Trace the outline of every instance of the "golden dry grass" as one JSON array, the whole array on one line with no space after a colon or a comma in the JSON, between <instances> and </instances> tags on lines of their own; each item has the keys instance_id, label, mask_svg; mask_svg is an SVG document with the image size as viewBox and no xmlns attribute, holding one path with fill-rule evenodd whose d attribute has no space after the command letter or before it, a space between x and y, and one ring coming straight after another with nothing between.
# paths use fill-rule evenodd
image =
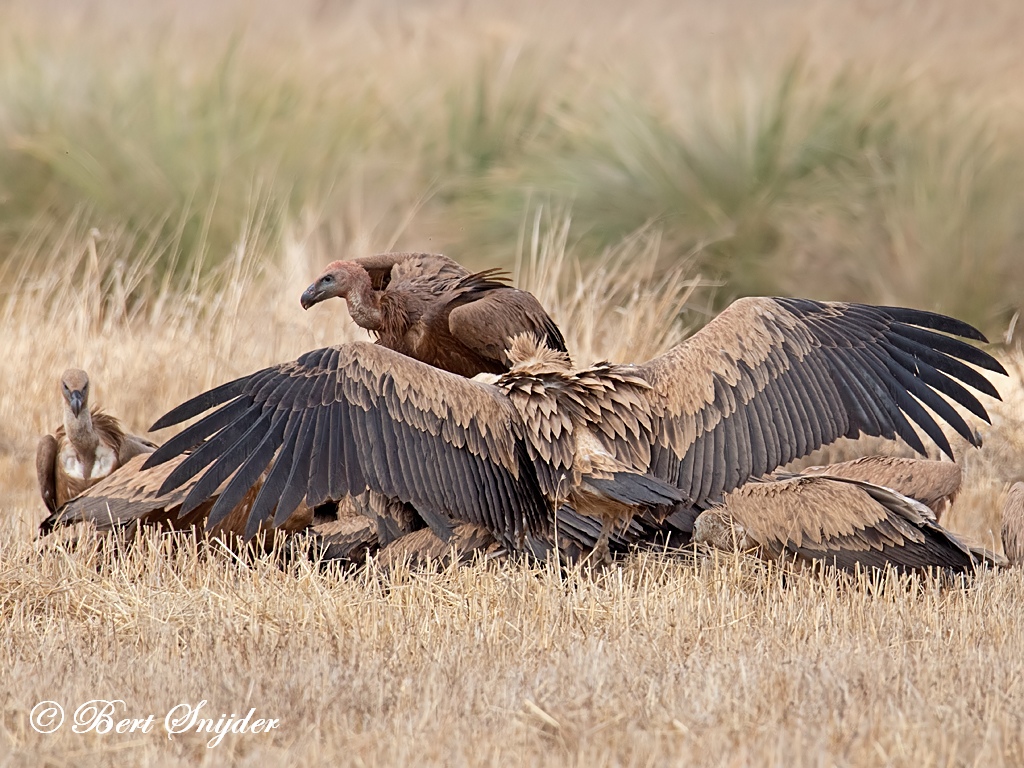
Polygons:
<instances>
[{"instance_id":1,"label":"golden dry grass","mask_svg":"<svg viewBox=\"0 0 1024 768\"><path fill-rule=\"evenodd\" d=\"M446 209L412 177L424 170L390 162L377 145L354 167L328 169L339 196L308 199L276 230L261 178L245 179L250 194L227 202L228 253L205 253L213 234L197 234L182 285L150 269L167 256L155 235L168 222L111 218L90 198L58 216L51 207L28 211L35 224L0 259L0 320L4 327L0 404L0 765L360 764L694 765L1018 765L1024 762L1024 577L1019 570L984 574L967 589L898 580L846 582L827 575L789 576L734 556L691 562L645 553L601 574L505 563L478 564L437 573L347 574L301 562L283 567L267 558L242 563L216 545L201 550L152 535L122 554L32 541L42 510L31 466L36 438L58 423L57 375L72 363L91 371L97 401L139 432L174 404L202 389L320 345L358 337L339 301L302 313L297 298L315 271L340 254L462 242L458 255L480 264L490 259L459 240L468 204ZM915 97L984 120L1005 148L1024 126L1024 13L1011 1L864 4L640 1L632 4L535 3L309 4L284 13L277 4L191 3L176 12L110 2L13 2L0 7L1 62L17 62L20 44L57 54L108 49L136 54L158 39L157 69L222 43L226 20L249 14L243 54L266 65L268 82L280 86L279 70L301 73L325 94L366 93L373 108L343 127L354 136L375 136L385 112L437 120L446 84L477 61L492 58L511 107L521 104L520 82L501 75L530 60L556 97L584 104L608 80L678 117L689 94L700 91L709 109L727 102L757 111L764 79L802 50L810 81L825 82L852 66L871 82L912 83ZM537 293L565 330L577 362L644 359L676 342L706 319L716 289L698 271L700 253L665 272L661 229L645 226L595 259L554 206L535 216L519 201L517 282ZM788 288L814 296L855 273L880 301L906 289L923 305L956 271L925 274L919 230L939 215L925 204L939 190L971 234L989 222L958 198L976 168L953 155L953 176L908 174L879 205L897 248L876 253L831 219L812 216L784 235L795 244ZM958 448L967 482L949 526L997 549L998 508L1008 483L1024 477L1024 355L1016 337L999 353L1011 372L980 451ZM73 707L94 698L125 700L122 717L158 716L150 734L38 734L28 726L29 711L44 698ZM172 706L207 699L212 714L248 711L283 720L272 734L229 736L215 749L195 734L168 740L158 722ZM415 138L444 134L446 125L408 126L409 154L456 176L471 161ZM195 191L191 165L152 167L146 152L127 140L124 154L165 192ZM516 118L480 141L532 138L536 124ZM863 449L905 450L873 442L832 447L807 461L841 458ZM0 220L22 200L10 174L0 181ZM544 101L545 120L579 120L581 114ZM59 79L60 66L39 65L39 84ZM812 270L821 249L845 258ZM205 83L201 64L179 76ZM295 145L323 148L309 131ZM131 76L131 66L112 69L114 82ZM471 145L455 124L453 146ZM298 99L307 118L320 102ZM169 88L154 104L188 92ZM157 145L188 156L192 146ZM54 133L44 120L35 139Z\"/></svg>"},{"instance_id":2,"label":"golden dry grass","mask_svg":"<svg viewBox=\"0 0 1024 768\"><path fill-rule=\"evenodd\" d=\"M966 590L924 582L847 583L832 576L788 576L734 556L691 562L646 553L602 574L509 563L478 564L437 573L347 574L302 562L283 567L269 558L242 563L215 544L201 551L152 535L120 555L87 544L74 551L30 539L42 514L32 476L33 440L59 418L55 379L62 366L78 361L93 373L97 399L139 430L180 399L236 374L354 334L340 301L303 314L295 297L327 255L298 242L257 271L251 254L239 253L230 290L207 286L211 299L166 296L135 314L95 283L110 255L89 240L68 243L63 253L83 256L50 263L46 284L24 283L3 308L8 327L17 331L4 357L0 406L3 522L0 528L0 689L5 691L0 740L9 765L204 764L707 764L1014 764L1024 758L1021 730L1024 578L1019 570L984 575ZM524 258L521 278L551 305L581 363L601 357L640 359L677 341L685 327L673 319L699 280L693 274L643 278L653 243L643 237L628 241L586 273L566 254L558 230L538 232ZM1024 386L1000 381L1006 399L981 451L968 456L968 491L949 518L953 527L991 543L1000 493L1023 465ZM125 700L120 717L156 716L153 733L117 734L37 734L27 722L34 704L49 698L71 708L93 698ZM258 716L282 718L281 729L270 734L229 735L213 749L196 733L168 740L159 723L174 705L206 699L215 716L256 708ZM1008 357L1012 367L1024 364L1019 352Z\"/></svg>"}]
</instances>

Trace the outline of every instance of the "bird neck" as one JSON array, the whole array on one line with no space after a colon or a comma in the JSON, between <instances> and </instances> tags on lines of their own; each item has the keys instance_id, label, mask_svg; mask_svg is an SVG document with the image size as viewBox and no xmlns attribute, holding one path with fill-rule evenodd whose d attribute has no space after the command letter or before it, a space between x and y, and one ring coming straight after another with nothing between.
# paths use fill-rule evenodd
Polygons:
<instances>
[{"instance_id":1,"label":"bird neck","mask_svg":"<svg viewBox=\"0 0 1024 768\"><path fill-rule=\"evenodd\" d=\"M383 324L383 314L380 295L373 290L370 274L361 270L354 280L354 284L351 288L346 298L350 315L359 326L368 330L376 331L380 329Z\"/></svg>"},{"instance_id":2,"label":"bird neck","mask_svg":"<svg viewBox=\"0 0 1024 768\"><path fill-rule=\"evenodd\" d=\"M77 418L69 407L65 405L64 414L64 421L65 431L68 439L82 458L94 456L100 440L93 427L91 412L88 407L83 407Z\"/></svg>"}]
</instances>

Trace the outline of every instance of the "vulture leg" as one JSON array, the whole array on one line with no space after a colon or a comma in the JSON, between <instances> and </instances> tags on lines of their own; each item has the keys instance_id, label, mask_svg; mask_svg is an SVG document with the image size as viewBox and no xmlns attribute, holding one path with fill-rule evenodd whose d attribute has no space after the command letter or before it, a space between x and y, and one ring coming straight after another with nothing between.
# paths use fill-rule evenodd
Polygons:
<instances>
[{"instance_id":1,"label":"vulture leg","mask_svg":"<svg viewBox=\"0 0 1024 768\"><path fill-rule=\"evenodd\" d=\"M593 549L587 559L589 560L592 565L605 566L612 564L612 558L609 543L610 537L615 527L615 520L609 517L604 520L602 524L601 532Z\"/></svg>"}]
</instances>

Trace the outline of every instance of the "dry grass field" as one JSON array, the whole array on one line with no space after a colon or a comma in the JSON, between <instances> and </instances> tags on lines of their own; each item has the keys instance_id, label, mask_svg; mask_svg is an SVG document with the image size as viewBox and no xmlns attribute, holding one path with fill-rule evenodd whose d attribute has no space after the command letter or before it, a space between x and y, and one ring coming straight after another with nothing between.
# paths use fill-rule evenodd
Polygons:
<instances>
[{"instance_id":1,"label":"dry grass field","mask_svg":"<svg viewBox=\"0 0 1024 768\"><path fill-rule=\"evenodd\" d=\"M151 6L49 1L0 5L0 509L0 765L362 765L1019 765L1024 763L1024 576L1019 570L983 574L965 588L931 581L787 574L737 556L682 558L643 553L601 573L494 561L436 572L346 573L305 562L237 558L220 546L151 536L124 551L33 540L43 510L34 481L34 441L58 422L57 375L72 363L91 371L97 401L137 431L198 390L315 347L359 337L339 301L302 313L297 298L313 274L333 257L398 247L443 249L473 264L503 263L552 310L579 362L644 359L676 343L733 294L771 289L818 297L849 297L951 310L983 325L1010 372L979 451L957 447L967 482L948 526L998 550L998 510L1008 482L1024 478L1024 362L1019 331L1001 339L1023 299L1024 125L1024 15L1014 3L904 3L751 2L598 4L312 3L284 14L276 4ZM210 734L166 734L162 719L174 706L208 701L202 716L243 715L281 720L270 733L229 734L209 748ZM114 718L155 716L150 733L72 733L73 709L92 699L123 700ZM69 721L49 736L30 728L30 711L44 699L64 705ZM808 462L905 446L836 445Z\"/></svg>"}]
</instances>

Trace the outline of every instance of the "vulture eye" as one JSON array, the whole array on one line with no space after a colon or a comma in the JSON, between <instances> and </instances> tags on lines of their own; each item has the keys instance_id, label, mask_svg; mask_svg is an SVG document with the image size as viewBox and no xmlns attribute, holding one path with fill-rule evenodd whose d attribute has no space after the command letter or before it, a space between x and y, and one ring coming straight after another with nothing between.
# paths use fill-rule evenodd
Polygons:
<instances>
[{"instance_id":1,"label":"vulture eye","mask_svg":"<svg viewBox=\"0 0 1024 768\"><path fill-rule=\"evenodd\" d=\"M332 283L334 279L332 275L326 275L321 278L321 283L326 285Z\"/></svg>"}]
</instances>

